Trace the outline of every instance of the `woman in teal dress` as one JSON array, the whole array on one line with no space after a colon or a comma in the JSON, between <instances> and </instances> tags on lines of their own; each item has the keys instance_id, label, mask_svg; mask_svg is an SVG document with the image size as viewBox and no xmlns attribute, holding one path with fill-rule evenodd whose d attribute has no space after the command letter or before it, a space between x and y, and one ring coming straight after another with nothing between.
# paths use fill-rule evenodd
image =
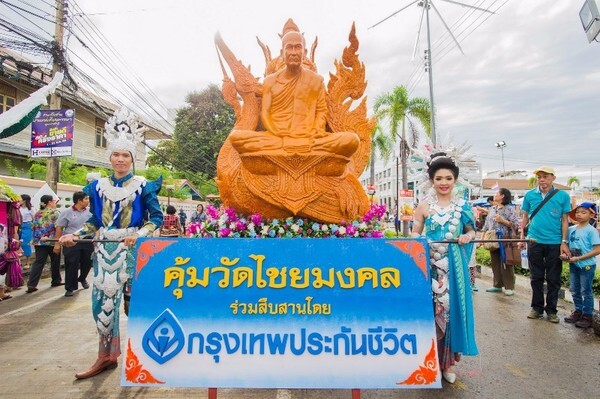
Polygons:
<instances>
[{"instance_id":1,"label":"woman in teal dress","mask_svg":"<svg viewBox=\"0 0 600 399\"><path fill-rule=\"evenodd\" d=\"M455 184L459 173L459 167L444 153L432 154L431 160L428 164L428 175L432 186L426 198L421 201L416 210L412 236L417 237L423 234L430 241L452 240L457 243L430 243L430 267L434 305L434 314L438 344L438 356L443 378L453 384L457 377L452 368L462 355L478 355L478 350L475 340L473 310L468 266L473 246L471 242L475 237L474 216L471 208Z\"/></svg>"}]
</instances>

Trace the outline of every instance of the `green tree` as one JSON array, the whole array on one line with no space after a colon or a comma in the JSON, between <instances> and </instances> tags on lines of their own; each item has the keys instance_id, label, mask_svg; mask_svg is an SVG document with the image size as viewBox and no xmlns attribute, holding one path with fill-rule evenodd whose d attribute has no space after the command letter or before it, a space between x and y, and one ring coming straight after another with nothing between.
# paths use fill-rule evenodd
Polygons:
<instances>
[{"instance_id":1,"label":"green tree","mask_svg":"<svg viewBox=\"0 0 600 399\"><path fill-rule=\"evenodd\" d=\"M219 193L214 180L216 176L216 161L220 149L235 123L235 116L232 108L226 103L218 86L212 83L205 89L199 92L192 92L187 95L186 100L187 105L179 109L176 117L173 139L160 142L155 148L150 150L148 158L148 165L162 167L169 171L174 178L185 178L192 182L200 191L203 195Z\"/></svg>"},{"instance_id":2,"label":"green tree","mask_svg":"<svg viewBox=\"0 0 600 399\"><path fill-rule=\"evenodd\" d=\"M536 187L538 183L537 179L537 175L536 177L535 175L528 178L528 187L530 188L534 188Z\"/></svg>"},{"instance_id":3,"label":"green tree","mask_svg":"<svg viewBox=\"0 0 600 399\"><path fill-rule=\"evenodd\" d=\"M387 122L389 129L389 133L395 142L399 141L399 145L402 173L402 189L408 189L407 172L407 160L411 152L410 148L415 146L418 141L418 131L416 127L417 122L423 127L427 136L430 136L430 119L429 100L419 97L409 98L406 88L401 85L396 87L393 91L378 96L375 101L374 110L378 119L379 123ZM403 224L403 233L406 237L408 233L408 225L405 221ZM410 136L410 142L406 138L407 123Z\"/></svg>"},{"instance_id":4,"label":"green tree","mask_svg":"<svg viewBox=\"0 0 600 399\"><path fill-rule=\"evenodd\" d=\"M144 176L148 180L155 180L162 176L162 186L159 195L162 196L181 199L186 199L191 198L191 194L187 188L175 189L169 193L167 186L176 186L176 180L175 173L165 166L150 166L149 168L136 171L136 175Z\"/></svg>"},{"instance_id":5,"label":"green tree","mask_svg":"<svg viewBox=\"0 0 600 399\"><path fill-rule=\"evenodd\" d=\"M578 177L574 176L570 176L567 180L567 186L568 186L573 190L578 186L580 185L580 181Z\"/></svg>"},{"instance_id":6,"label":"green tree","mask_svg":"<svg viewBox=\"0 0 600 399\"><path fill-rule=\"evenodd\" d=\"M5 166L10 175L10 176L15 177L22 175L21 170L20 170L12 164L12 162L8 158L4 160L4 162Z\"/></svg>"},{"instance_id":7,"label":"green tree","mask_svg":"<svg viewBox=\"0 0 600 399\"><path fill-rule=\"evenodd\" d=\"M46 163L45 159L41 158L29 158L28 162L30 165L28 174L30 179L39 180L45 180L46 174Z\"/></svg>"},{"instance_id":8,"label":"green tree","mask_svg":"<svg viewBox=\"0 0 600 399\"><path fill-rule=\"evenodd\" d=\"M87 175L91 170L84 166L77 164L77 159L73 157L63 157L60 161L59 181L63 183L78 185L82 185L83 186L87 184L87 180L86 179Z\"/></svg>"}]
</instances>

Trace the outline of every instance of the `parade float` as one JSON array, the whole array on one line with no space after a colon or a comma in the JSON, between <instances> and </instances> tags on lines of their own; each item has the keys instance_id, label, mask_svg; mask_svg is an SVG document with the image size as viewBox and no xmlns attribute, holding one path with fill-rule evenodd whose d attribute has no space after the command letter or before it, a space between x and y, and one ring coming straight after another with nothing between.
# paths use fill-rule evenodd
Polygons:
<instances>
[{"instance_id":1,"label":"parade float","mask_svg":"<svg viewBox=\"0 0 600 399\"><path fill-rule=\"evenodd\" d=\"M279 35L282 43L280 55L273 57L270 48L259 40L266 64L263 81L240 62L219 34L215 40L223 75L223 94L238 118L217 159L217 181L224 208L208 208L209 220L189 226L190 239L139 239L138 254L128 328L129 335L122 386L147 386L263 388L378 388L441 387L441 377L437 361L430 282L425 240L382 240L384 206L370 206L368 198L358 179L368 162L375 119L367 117L365 67L358 57L359 40L352 25L348 43L326 85L317 71L315 60L317 39L308 52L303 34L290 18Z\"/></svg>"}]
</instances>

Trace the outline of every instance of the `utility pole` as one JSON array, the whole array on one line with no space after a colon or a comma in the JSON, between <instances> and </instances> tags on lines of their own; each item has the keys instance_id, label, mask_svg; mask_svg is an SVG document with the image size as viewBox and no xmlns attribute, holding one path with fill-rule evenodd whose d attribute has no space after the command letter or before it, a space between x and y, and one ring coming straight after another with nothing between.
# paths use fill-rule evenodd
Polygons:
<instances>
[{"instance_id":1,"label":"utility pole","mask_svg":"<svg viewBox=\"0 0 600 399\"><path fill-rule=\"evenodd\" d=\"M64 9L65 5L62 0L56 0L56 10L55 37L52 72L53 76L61 70L60 63L63 52L63 34L64 30L63 25ZM59 157L52 156L47 159L46 168L46 182L55 193L59 192L57 189L59 177L59 168L60 162ZM50 109L61 109L61 99L56 91L50 95Z\"/></svg>"},{"instance_id":2,"label":"utility pole","mask_svg":"<svg viewBox=\"0 0 600 399\"><path fill-rule=\"evenodd\" d=\"M427 40L428 47L427 51L426 62L429 81L430 101L430 129L431 141L435 149L437 143L435 121L434 92L433 87L433 70L432 72L433 62L431 48L430 32L429 9L430 7L429 0L423 2L423 6L426 14Z\"/></svg>"}]
</instances>

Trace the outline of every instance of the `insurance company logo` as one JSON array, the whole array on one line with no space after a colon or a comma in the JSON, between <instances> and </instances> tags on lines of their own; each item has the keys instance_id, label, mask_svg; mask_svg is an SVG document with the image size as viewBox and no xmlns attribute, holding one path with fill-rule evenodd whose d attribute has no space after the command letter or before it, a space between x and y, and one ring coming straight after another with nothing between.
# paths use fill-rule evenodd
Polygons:
<instances>
[{"instance_id":1,"label":"insurance company logo","mask_svg":"<svg viewBox=\"0 0 600 399\"><path fill-rule=\"evenodd\" d=\"M182 327L179 321L171 311L167 308L161 315L156 318L146 331L143 337L142 344L144 352L159 364L164 364L178 354L184 347L185 339Z\"/></svg>"}]
</instances>

